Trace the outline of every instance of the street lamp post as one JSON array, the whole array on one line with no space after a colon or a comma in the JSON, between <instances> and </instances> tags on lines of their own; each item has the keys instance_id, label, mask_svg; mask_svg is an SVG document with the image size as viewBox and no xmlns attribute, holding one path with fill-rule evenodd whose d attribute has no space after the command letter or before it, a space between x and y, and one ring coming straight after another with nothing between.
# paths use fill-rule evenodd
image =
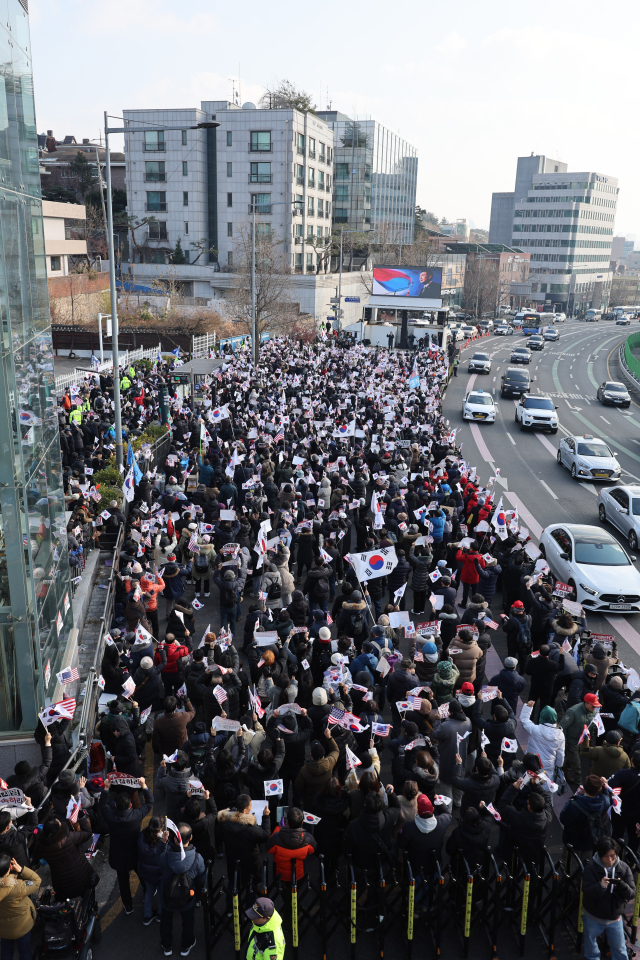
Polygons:
<instances>
[{"instance_id":1,"label":"street lamp post","mask_svg":"<svg viewBox=\"0 0 640 960\"><path fill-rule=\"evenodd\" d=\"M115 269L115 251L113 233L112 189L110 159L109 135L119 133L134 133L160 129L165 130L183 130L185 126L175 127L163 126L163 124L140 126L109 127L107 110L104 114L105 146L105 157L107 188L107 219L109 254L110 297L111 301L112 333L112 357L114 380L114 397L116 462L119 469L124 464L120 399L118 319L117 308ZM219 127L221 123L214 121L203 121L186 129L206 129Z\"/></svg>"},{"instance_id":2,"label":"street lamp post","mask_svg":"<svg viewBox=\"0 0 640 960\"><path fill-rule=\"evenodd\" d=\"M339 269L338 306L338 311L337 315L338 321L338 326L340 325L340 321L342 306L341 284L342 282L343 254L343 234L349 234L358 233L361 231L353 230L341 230L340 239L340 254Z\"/></svg>"}]
</instances>

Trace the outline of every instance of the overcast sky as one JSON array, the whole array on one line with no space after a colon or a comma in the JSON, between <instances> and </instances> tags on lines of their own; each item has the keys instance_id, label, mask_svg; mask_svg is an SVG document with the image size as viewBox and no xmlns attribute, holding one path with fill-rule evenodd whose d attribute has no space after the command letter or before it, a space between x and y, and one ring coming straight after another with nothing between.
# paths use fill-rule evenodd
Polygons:
<instances>
[{"instance_id":1,"label":"overcast sky","mask_svg":"<svg viewBox=\"0 0 640 960\"><path fill-rule=\"evenodd\" d=\"M232 99L232 79L240 84L242 101L257 101L266 86L284 77L310 93L319 107L371 115L419 149L417 203L441 217L468 217L479 227L488 227L492 191L513 190L516 158L534 151L568 162L570 171L592 170L619 178L620 193L615 233L636 234L640 221L636 118L636 64L639 35L640 4L621 0L611 8L593 0L542 0L521 6L505 0L459 0L454 4L426 4L418 0L304 3L287 1L226 3L189 0L180 4L161 0L30 0L32 43L38 132L53 128L55 136L98 137L104 109L116 115L124 108L195 107L204 99Z\"/></svg>"}]
</instances>

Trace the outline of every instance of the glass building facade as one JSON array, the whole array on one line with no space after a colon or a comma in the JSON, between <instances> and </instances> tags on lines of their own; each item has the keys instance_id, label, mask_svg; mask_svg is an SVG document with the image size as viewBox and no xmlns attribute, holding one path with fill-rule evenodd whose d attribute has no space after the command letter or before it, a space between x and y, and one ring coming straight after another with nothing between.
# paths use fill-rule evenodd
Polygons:
<instances>
[{"instance_id":1,"label":"glass building facade","mask_svg":"<svg viewBox=\"0 0 640 960\"><path fill-rule=\"evenodd\" d=\"M4 16L0 18L0 60L3 80L0 89L0 310L1 332L0 393L0 665L0 739L33 730L47 697L52 696L68 638L73 625L64 502L45 256L28 15L20 0L0 0Z\"/></svg>"},{"instance_id":2,"label":"glass building facade","mask_svg":"<svg viewBox=\"0 0 640 960\"><path fill-rule=\"evenodd\" d=\"M413 243L418 163L417 150L397 135L369 117L351 117L335 111L319 111L317 115L332 128L334 136L334 169L333 224L345 229L361 231L374 231L380 235L381 240L392 243Z\"/></svg>"}]
</instances>

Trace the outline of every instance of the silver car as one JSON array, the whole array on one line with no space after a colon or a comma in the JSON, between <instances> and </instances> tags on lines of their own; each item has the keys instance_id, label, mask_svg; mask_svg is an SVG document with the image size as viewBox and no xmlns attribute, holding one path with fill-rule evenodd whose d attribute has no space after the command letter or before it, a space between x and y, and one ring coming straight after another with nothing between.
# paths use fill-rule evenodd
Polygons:
<instances>
[{"instance_id":1,"label":"silver car","mask_svg":"<svg viewBox=\"0 0 640 960\"><path fill-rule=\"evenodd\" d=\"M489 373L491 372L491 359L489 355L485 353L476 352L469 358L468 365L468 372L470 373L474 372Z\"/></svg>"},{"instance_id":2,"label":"silver car","mask_svg":"<svg viewBox=\"0 0 640 960\"><path fill-rule=\"evenodd\" d=\"M598 511L601 522L609 522L620 531L627 540L630 549L635 552L638 548L640 537L640 486L634 485L609 488L603 488L598 495Z\"/></svg>"},{"instance_id":3,"label":"silver car","mask_svg":"<svg viewBox=\"0 0 640 960\"><path fill-rule=\"evenodd\" d=\"M558 463L569 468L573 478L584 480L618 481L621 474L621 468L613 453L604 441L591 435L576 436L565 436L560 442L558 449L557 458Z\"/></svg>"}]
</instances>

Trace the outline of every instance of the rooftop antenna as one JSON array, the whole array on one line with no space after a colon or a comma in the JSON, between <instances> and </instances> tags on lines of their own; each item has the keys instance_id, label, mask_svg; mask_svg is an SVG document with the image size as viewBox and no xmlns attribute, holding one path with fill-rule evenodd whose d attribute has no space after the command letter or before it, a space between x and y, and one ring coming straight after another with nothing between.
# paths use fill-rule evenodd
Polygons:
<instances>
[{"instance_id":1,"label":"rooftop antenna","mask_svg":"<svg viewBox=\"0 0 640 960\"><path fill-rule=\"evenodd\" d=\"M239 106L240 105L242 101L241 88L241 80L240 63L239 61L238 70L238 82L239 86L238 101L237 100Z\"/></svg>"}]
</instances>

